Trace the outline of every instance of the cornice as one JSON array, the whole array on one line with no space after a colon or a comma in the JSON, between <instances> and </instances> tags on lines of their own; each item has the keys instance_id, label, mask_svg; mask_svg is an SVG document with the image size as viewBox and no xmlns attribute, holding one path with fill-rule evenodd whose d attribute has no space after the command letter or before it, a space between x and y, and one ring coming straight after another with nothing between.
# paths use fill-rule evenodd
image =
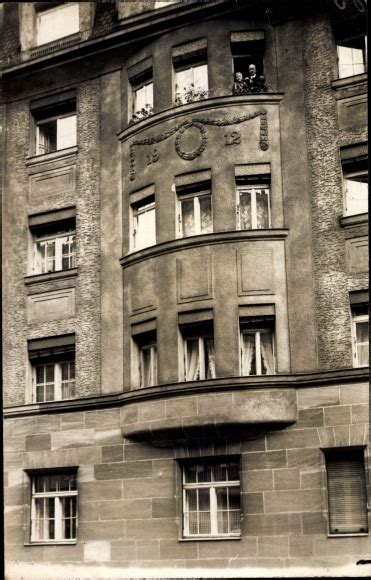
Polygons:
<instances>
[{"instance_id":1,"label":"cornice","mask_svg":"<svg viewBox=\"0 0 371 580\"><path fill-rule=\"evenodd\" d=\"M327 371L313 371L305 373L280 374L265 376L218 378L213 380L165 384L147 388L77 399L8 407L4 407L4 418L13 418L27 416L35 416L45 414L77 412L124 406L136 403L142 403L174 397L180 397L205 394L210 392L214 393L243 390L271 390L276 388L283 389L287 388L293 389L324 387L339 384L369 382L369 366L361 368L338 369Z\"/></svg>"},{"instance_id":2,"label":"cornice","mask_svg":"<svg viewBox=\"0 0 371 580\"><path fill-rule=\"evenodd\" d=\"M218 97L211 97L204 100L192 102L184 105L176 106L170 108L154 114L126 128L118 133L118 138L123 142L138 135L142 132L160 125L169 120L174 120L186 115L209 111L209 109L216 110L223 108L236 107L240 107L244 105L258 105L260 106L274 104L279 104L283 97L284 93L273 92L275 93L263 93L247 95L229 95Z\"/></svg>"},{"instance_id":3,"label":"cornice","mask_svg":"<svg viewBox=\"0 0 371 580\"><path fill-rule=\"evenodd\" d=\"M245 241L277 241L284 240L289 234L289 229L269 229L267 230L236 230L229 232L218 232L176 239L167 242L163 242L136 252L127 255L120 260L121 265L124 269L135 264L145 260L191 248Z\"/></svg>"}]
</instances>

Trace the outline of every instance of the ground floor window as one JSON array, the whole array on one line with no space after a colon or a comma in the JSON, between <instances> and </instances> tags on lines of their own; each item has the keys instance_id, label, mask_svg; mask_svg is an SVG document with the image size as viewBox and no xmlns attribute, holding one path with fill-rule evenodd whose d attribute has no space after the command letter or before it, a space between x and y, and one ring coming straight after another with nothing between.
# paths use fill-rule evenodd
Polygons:
<instances>
[{"instance_id":1,"label":"ground floor window","mask_svg":"<svg viewBox=\"0 0 371 580\"><path fill-rule=\"evenodd\" d=\"M231 537L240 535L241 508L240 503L240 484L239 463L236 461L215 463L197 462L183 466L183 529L184 537Z\"/></svg>"}]
</instances>

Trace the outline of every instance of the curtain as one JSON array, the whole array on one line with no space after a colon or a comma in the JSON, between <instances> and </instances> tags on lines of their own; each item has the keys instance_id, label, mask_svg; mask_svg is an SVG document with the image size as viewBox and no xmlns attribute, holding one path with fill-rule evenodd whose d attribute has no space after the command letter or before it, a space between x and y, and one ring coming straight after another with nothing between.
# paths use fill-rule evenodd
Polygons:
<instances>
[{"instance_id":1,"label":"curtain","mask_svg":"<svg viewBox=\"0 0 371 580\"><path fill-rule=\"evenodd\" d=\"M262 364L262 374L273 374L274 372L273 342L272 338L272 334L267 332L261 332L260 335L261 354Z\"/></svg>"},{"instance_id":2,"label":"curtain","mask_svg":"<svg viewBox=\"0 0 371 580\"><path fill-rule=\"evenodd\" d=\"M186 380L190 381L195 380L199 380L200 376L200 364L199 347L199 343L198 339L186 340Z\"/></svg>"},{"instance_id":3,"label":"curtain","mask_svg":"<svg viewBox=\"0 0 371 580\"><path fill-rule=\"evenodd\" d=\"M242 376L250 375L255 348L255 334L251 334L243 333L242 336Z\"/></svg>"},{"instance_id":4,"label":"curtain","mask_svg":"<svg viewBox=\"0 0 371 580\"><path fill-rule=\"evenodd\" d=\"M216 374L215 369L215 358L214 339L205 339L205 352L206 374L206 378L211 379L215 378Z\"/></svg>"}]
</instances>

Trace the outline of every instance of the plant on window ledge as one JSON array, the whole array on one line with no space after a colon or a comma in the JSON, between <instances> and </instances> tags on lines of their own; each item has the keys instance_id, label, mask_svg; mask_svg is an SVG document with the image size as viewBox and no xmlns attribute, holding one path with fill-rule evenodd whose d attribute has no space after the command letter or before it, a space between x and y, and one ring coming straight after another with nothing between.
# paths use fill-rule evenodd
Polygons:
<instances>
[{"instance_id":1,"label":"plant on window ledge","mask_svg":"<svg viewBox=\"0 0 371 580\"><path fill-rule=\"evenodd\" d=\"M196 101L204 100L209 97L210 91L203 89L200 87L195 88L193 83L187 87L183 87L183 94L180 93L178 89L179 89L178 85L175 85L175 100L173 104L175 106L186 104Z\"/></svg>"},{"instance_id":2,"label":"plant on window ledge","mask_svg":"<svg viewBox=\"0 0 371 580\"><path fill-rule=\"evenodd\" d=\"M150 104L146 104L141 110L136 112L130 120L129 122L129 126L135 124L135 123L140 121L153 115L153 106Z\"/></svg>"}]
</instances>

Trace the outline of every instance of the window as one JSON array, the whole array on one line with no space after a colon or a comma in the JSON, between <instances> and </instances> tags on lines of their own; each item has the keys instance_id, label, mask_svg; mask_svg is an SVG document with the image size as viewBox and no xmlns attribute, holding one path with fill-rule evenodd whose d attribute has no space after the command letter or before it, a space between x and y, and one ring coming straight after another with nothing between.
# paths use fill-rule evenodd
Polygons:
<instances>
[{"instance_id":1,"label":"window","mask_svg":"<svg viewBox=\"0 0 371 580\"><path fill-rule=\"evenodd\" d=\"M132 88L133 102L133 116L139 116L138 119L153 113L153 92L152 69L148 69L130 80Z\"/></svg>"},{"instance_id":2,"label":"window","mask_svg":"<svg viewBox=\"0 0 371 580\"><path fill-rule=\"evenodd\" d=\"M76 145L76 114L68 114L62 117L53 117L37 122L36 129L36 154L45 154L71 147Z\"/></svg>"},{"instance_id":3,"label":"window","mask_svg":"<svg viewBox=\"0 0 371 580\"><path fill-rule=\"evenodd\" d=\"M354 215L368 212L368 163L366 158L362 159L354 160L348 160L343 162L343 175L345 210L345 215Z\"/></svg>"},{"instance_id":4,"label":"window","mask_svg":"<svg viewBox=\"0 0 371 580\"><path fill-rule=\"evenodd\" d=\"M166 0L158 1L156 0L154 4L154 9L162 8L169 5L180 2L178 1L180 0Z\"/></svg>"},{"instance_id":5,"label":"window","mask_svg":"<svg viewBox=\"0 0 371 580\"><path fill-rule=\"evenodd\" d=\"M75 267L76 263L75 259L76 251L75 228L75 209L67 209L29 217L29 221L32 235L32 274L40 274L70 269ZM64 215L69 217L66 219L62 219ZM44 220L50 220L46 224Z\"/></svg>"},{"instance_id":6,"label":"window","mask_svg":"<svg viewBox=\"0 0 371 580\"><path fill-rule=\"evenodd\" d=\"M178 233L179 237L185 237L202 234L212 233L213 229L212 213L211 182L206 182L177 187L176 191L178 198Z\"/></svg>"},{"instance_id":7,"label":"window","mask_svg":"<svg viewBox=\"0 0 371 580\"><path fill-rule=\"evenodd\" d=\"M155 202L155 197L152 195L141 200L131 205L132 213L131 229L132 227L131 238L132 250L136 251L156 244L156 225Z\"/></svg>"},{"instance_id":8,"label":"window","mask_svg":"<svg viewBox=\"0 0 371 580\"><path fill-rule=\"evenodd\" d=\"M209 463L205 461L198 463L183 465L183 537L229 537L240 536L241 511L240 504L240 486L239 463L235 461Z\"/></svg>"},{"instance_id":9,"label":"window","mask_svg":"<svg viewBox=\"0 0 371 580\"><path fill-rule=\"evenodd\" d=\"M181 327L181 332L183 343L184 373L183 380L188 381L193 381L211 379L215 378L215 357L213 331L213 324L211 320L203 323L196 323Z\"/></svg>"},{"instance_id":10,"label":"window","mask_svg":"<svg viewBox=\"0 0 371 580\"><path fill-rule=\"evenodd\" d=\"M240 31L240 32L231 32L231 49L233 61L233 74L240 72L243 76L244 79L249 76L249 66L253 64L256 66L256 73L258 77L264 75L264 67L263 63L265 48L264 31Z\"/></svg>"},{"instance_id":11,"label":"window","mask_svg":"<svg viewBox=\"0 0 371 580\"><path fill-rule=\"evenodd\" d=\"M207 50L206 39L200 39L193 42L173 48L173 63L175 78L175 104L179 105L208 98L208 81Z\"/></svg>"},{"instance_id":12,"label":"window","mask_svg":"<svg viewBox=\"0 0 371 580\"><path fill-rule=\"evenodd\" d=\"M31 542L48 542L52 543L63 542L72 542L76 540L77 534L77 481L76 472L67 472L32 475L31 531Z\"/></svg>"},{"instance_id":13,"label":"window","mask_svg":"<svg viewBox=\"0 0 371 580\"><path fill-rule=\"evenodd\" d=\"M366 490L366 480L363 449L355 448L338 448L338 449L326 451L327 490L328 494L329 533L338 535L345 534L351 534L368 533L367 497Z\"/></svg>"},{"instance_id":14,"label":"window","mask_svg":"<svg viewBox=\"0 0 371 580\"><path fill-rule=\"evenodd\" d=\"M263 176L239 177L236 178L237 210L237 229L241 230L246 229L267 229L271 227L270 195L269 176L261 175Z\"/></svg>"},{"instance_id":15,"label":"window","mask_svg":"<svg viewBox=\"0 0 371 580\"><path fill-rule=\"evenodd\" d=\"M337 46L338 64L339 78L349 77L364 73L367 69L367 37L362 35L361 36L339 42Z\"/></svg>"},{"instance_id":16,"label":"window","mask_svg":"<svg viewBox=\"0 0 371 580\"><path fill-rule=\"evenodd\" d=\"M32 368L33 396L33 401L37 403L60 400L71 399L75 397L75 340L74 335L66 335L64 336L30 340L28 343L29 357Z\"/></svg>"},{"instance_id":17,"label":"window","mask_svg":"<svg viewBox=\"0 0 371 580\"><path fill-rule=\"evenodd\" d=\"M157 372L157 344L156 331L151 331L135 336L135 341L137 349L138 377L139 375L139 387L141 388L153 386L158 383Z\"/></svg>"},{"instance_id":18,"label":"window","mask_svg":"<svg viewBox=\"0 0 371 580\"><path fill-rule=\"evenodd\" d=\"M275 373L274 333L274 317L263 317L265 318L240 319L240 337L241 359L241 376L258 375L269 375Z\"/></svg>"},{"instance_id":19,"label":"window","mask_svg":"<svg viewBox=\"0 0 371 580\"><path fill-rule=\"evenodd\" d=\"M351 309L352 315L353 350L353 366L356 367L369 366L369 321L368 304L354 304Z\"/></svg>"},{"instance_id":20,"label":"window","mask_svg":"<svg viewBox=\"0 0 371 580\"><path fill-rule=\"evenodd\" d=\"M37 45L39 46L53 41L79 32L79 2L64 3L54 8L38 12L36 16L37 20Z\"/></svg>"}]
</instances>

